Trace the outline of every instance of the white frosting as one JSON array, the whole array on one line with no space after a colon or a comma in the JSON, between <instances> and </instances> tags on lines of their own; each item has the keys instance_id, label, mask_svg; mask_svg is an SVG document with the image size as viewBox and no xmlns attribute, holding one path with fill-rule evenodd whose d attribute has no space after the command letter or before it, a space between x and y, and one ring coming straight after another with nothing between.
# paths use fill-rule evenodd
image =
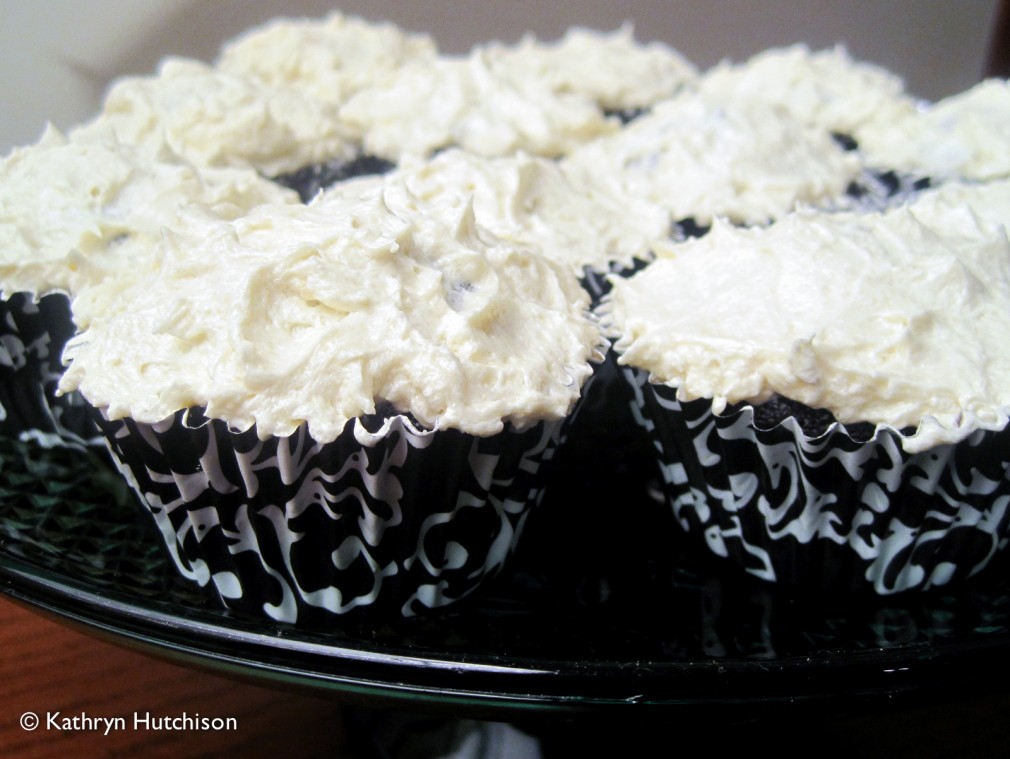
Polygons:
<instances>
[{"instance_id":1,"label":"white frosting","mask_svg":"<svg viewBox=\"0 0 1010 759\"><path fill-rule=\"evenodd\" d=\"M762 225L805 205L829 204L844 194L861 160L938 177L987 178L1010 175L1010 89L994 81L920 112L886 71L851 61L841 48L813 54L803 46L768 52L741 66L721 65L695 86L696 72L674 50L635 44L629 27L609 36L575 29L558 42L482 46L464 58L439 57L431 39L335 14L321 21L283 21L253 31L225 47L216 66L183 59L167 59L155 76L122 80L112 88L97 119L64 137L54 130L0 164L0 288L71 292L80 333L69 348L64 390L78 389L109 414L153 422L195 405L241 429L255 424L261 436L286 435L306 421L321 442L384 399L427 425L483 434L566 415L579 393L599 336L572 272L659 253L663 258L629 281L616 280L610 308L625 361L644 367L687 397L759 401L776 392L833 411L840 419L919 428L904 444L913 451L1006 423L1010 370L997 342L1010 328L1006 185L948 186L923 194L913 206L881 215L795 213L765 230L737 230L724 221ZM346 182L300 207L292 194L260 178L355 154L360 149L404 164L388 176ZM715 223L708 237L680 245L664 240L671 219ZM829 132L849 132L860 142L861 156L841 150ZM649 108L626 128L604 110Z\"/></svg>"},{"instance_id":2,"label":"white frosting","mask_svg":"<svg viewBox=\"0 0 1010 759\"><path fill-rule=\"evenodd\" d=\"M976 429L1002 429L1010 406L1010 357L1005 342L1010 330L1010 245L1003 227L980 220L968 207L932 204L919 215L914 206L879 215L797 213L765 229L740 230L718 222L707 237L657 249L658 260L631 280L615 280L608 318L621 337L616 345L622 362L649 370L656 381L676 386L681 399L712 398L717 413L730 401L762 402L775 393L833 412L841 422L867 421L899 428L917 427L916 434L903 438L904 449L912 452L962 439Z\"/></svg>"},{"instance_id":3,"label":"white frosting","mask_svg":"<svg viewBox=\"0 0 1010 759\"><path fill-rule=\"evenodd\" d=\"M938 179L951 177L984 180L1010 176L1010 82L992 79L983 82L967 91L940 101L934 105L866 131L858 136L860 147L870 165L902 170Z\"/></svg>"},{"instance_id":4,"label":"white frosting","mask_svg":"<svg viewBox=\"0 0 1010 759\"><path fill-rule=\"evenodd\" d=\"M528 36L515 46L491 44L486 49L495 71L512 81L542 81L556 93L574 93L584 95L607 110L620 110L642 108L669 97L697 77L697 69L678 52L661 43L642 44L635 41L631 25L626 25L619 30L608 34L572 27L557 43L545 43Z\"/></svg>"},{"instance_id":5,"label":"white frosting","mask_svg":"<svg viewBox=\"0 0 1010 759\"><path fill-rule=\"evenodd\" d=\"M320 102L338 106L355 92L368 86L383 72L391 71L410 60L431 60L437 56L437 46L428 35L406 33L391 24L367 22L338 12L321 19L302 20L280 19L245 33L225 46L217 63L219 70L232 74L253 77L273 88L293 88Z\"/></svg>"},{"instance_id":6,"label":"white frosting","mask_svg":"<svg viewBox=\"0 0 1010 759\"><path fill-rule=\"evenodd\" d=\"M7 294L24 290L41 295L54 290L75 293L88 282L101 277L153 243L165 228L175 227L182 207L197 207L222 218L233 218L264 202L297 202L297 195L262 178L250 169L206 169L200 172L183 162L156 162L115 138L111 132L92 131L89 138L68 139L50 127L37 145L15 151L0 164L0 288Z\"/></svg>"},{"instance_id":7,"label":"white frosting","mask_svg":"<svg viewBox=\"0 0 1010 759\"><path fill-rule=\"evenodd\" d=\"M348 135L340 123L336 107L296 88L271 86L251 77L220 71L194 60L170 58L163 62L156 76L127 78L116 83L107 95L102 112L95 122L82 128L86 131L113 128L122 141L144 149L154 156L163 157L169 151L197 165L213 167L251 167L271 176L312 164L353 155Z\"/></svg>"},{"instance_id":8,"label":"white frosting","mask_svg":"<svg viewBox=\"0 0 1010 759\"><path fill-rule=\"evenodd\" d=\"M800 122L856 138L867 125L888 124L900 116L915 112L915 101L905 94L903 81L896 75L872 64L853 60L842 45L815 53L804 44L764 51L742 64L722 63L705 74L698 84L703 93L725 100L755 100L780 106Z\"/></svg>"},{"instance_id":9,"label":"white frosting","mask_svg":"<svg viewBox=\"0 0 1010 759\"><path fill-rule=\"evenodd\" d=\"M452 224L471 205L477 222L505 241L525 245L580 274L586 265L604 272L612 261L629 266L634 258L648 259L654 241L669 234L669 221L664 210L649 202L607 192L605 187L586 188L570 180L555 161L523 155L490 159L451 149L428 161L413 163L382 177L334 187L318 201L325 203L327 196L357 192L357 188L382 184L387 206L408 215L420 209Z\"/></svg>"},{"instance_id":10,"label":"white frosting","mask_svg":"<svg viewBox=\"0 0 1010 759\"><path fill-rule=\"evenodd\" d=\"M395 161L408 156L426 156L443 147L456 146L486 156L507 155L518 151L547 156L561 155L577 145L618 128L615 120L606 118L599 106L587 97L572 93L555 92L547 82L536 79L522 80L497 71L487 53L479 49L467 58L442 58L429 62L409 62L352 96L340 113L346 124L360 136L367 152Z\"/></svg>"},{"instance_id":11,"label":"white frosting","mask_svg":"<svg viewBox=\"0 0 1010 759\"><path fill-rule=\"evenodd\" d=\"M64 354L72 362L60 388L81 390L92 404L105 408L109 416L155 422L184 407L207 406L207 413L241 429L256 424L259 436L287 435L304 421L320 443L334 439L349 418L374 411L377 399L385 399L433 428L453 427L478 435L495 434L506 420L520 426L567 415L591 370L588 362L601 338L587 312L588 298L571 273L517 245L505 244L473 225L472 215L464 213L452 227L418 213L406 218L387 209L378 190L307 206L261 206L234 223L197 221L180 235L168 235L151 265L102 282L76 299L75 313L85 328Z\"/></svg>"},{"instance_id":12,"label":"white frosting","mask_svg":"<svg viewBox=\"0 0 1010 759\"><path fill-rule=\"evenodd\" d=\"M785 110L750 100L728 102L688 92L656 105L651 112L633 121L617 134L593 141L572 152L564 161L566 172L587 185L611 184L611 191L646 200L666 208L674 221L691 217L704 224L719 215L743 223L764 223L792 209L798 203L820 203L841 196L858 171L858 160L841 149L826 131L791 120Z\"/></svg>"},{"instance_id":13,"label":"white frosting","mask_svg":"<svg viewBox=\"0 0 1010 759\"><path fill-rule=\"evenodd\" d=\"M371 153L394 160L409 156L424 156L453 145L486 156L502 156L521 151L541 156L562 156L575 146L618 128L616 122L604 116L604 109L641 108L670 95L697 76L694 67L671 48L658 44L642 46L634 42L630 26L608 35L572 28L559 43L543 43L528 37L514 47L495 44L477 47L466 57L414 58L379 77L356 93L341 110L341 115Z\"/></svg>"},{"instance_id":14,"label":"white frosting","mask_svg":"<svg viewBox=\"0 0 1010 759\"><path fill-rule=\"evenodd\" d=\"M973 216L984 221L1001 225L1006 230L1010 230L1010 178L982 183L972 183L952 182L924 191L916 198L912 207L920 218L928 219L935 213L944 213L945 209L959 206L968 208ZM974 222L965 215L962 220L971 227Z\"/></svg>"}]
</instances>

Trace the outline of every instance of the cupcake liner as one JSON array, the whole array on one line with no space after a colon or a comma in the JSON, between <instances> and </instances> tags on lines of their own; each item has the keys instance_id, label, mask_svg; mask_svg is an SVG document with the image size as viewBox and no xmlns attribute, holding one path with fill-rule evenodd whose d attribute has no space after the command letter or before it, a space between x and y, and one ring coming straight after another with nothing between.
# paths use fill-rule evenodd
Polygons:
<instances>
[{"instance_id":1,"label":"cupcake liner","mask_svg":"<svg viewBox=\"0 0 1010 759\"><path fill-rule=\"evenodd\" d=\"M708 550L765 580L812 590L870 591L882 595L946 585L979 573L1007 542L1010 531L1010 431L979 431L957 445L942 445L913 455L902 450L899 433L881 426L867 442L857 442L837 422L818 438L806 437L793 417L768 430L754 428L752 406L723 416L712 413L710 400L678 402L674 388L650 382L646 372L625 367L624 374L635 394L634 408L638 421L651 435L667 502L681 528L702 539Z\"/></svg>"},{"instance_id":2,"label":"cupcake liner","mask_svg":"<svg viewBox=\"0 0 1010 759\"><path fill-rule=\"evenodd\" d=\"M191 409L157 424L98 419L114 458L151 513L181 574L202 585L212 584L226 607L286 622L313 623L351 612L408 616L458 600L501 569L521 534L528 512L541 496L541 467L553 456L562 423L542 423L522 432L509 427L493 437L479 438L452 430L426 431L404 416L353 419L335 441L321 445L310 437L304 425L291 436L259 440L254 429L237 433Z\"/></svg>"},{"instance_id":3,"label":"cupcake liner","mask_svg":"<svg viewBox=\"0 0 1010 759\"><path fill-rule=\"evenodd\" d=\"M650 442L647 436L628 411L635 398L623 377L614 352L610 347L605 346L603 360L595 364L593 373L584 386L576 409L566 424L563 444L559 456L572 464L574 477L584 477L587 471L595 472L606 471L618 476L628 471L640 469L640 462L650 457Z\"/></svg>"},{"instance_id":4,"label":"cupcake liner","mask_svg":"<svg viewBox=\"0 0 1010 759\"><path fill-rule=\"evenodd\" d=\"M90 408L78 392L57 396L56 391L64 370L61 360L63 348L75 331L71 315L69 297L60 293L52 293L37 299L29 293L19 292L0 302L0 434L34 438L47 447L59 445L78 447L101 444L101 436L93 420Z\"/></svg>"},{"instance_id":5,"label":"cupcake liner","mask_svg":"<svg viewBox=\"0 0 1010 759\"><path fill-rule=\"evenodd\" d=\"M590 294L591 308L595 308L612 289L608 278L612 275L628 277L641 270L647 265L648 261L638 258L634 258L630 265L617 262L611 262L605 271L589 266L584 267L579 280L582 287Z\"/></svg>"},{"instance_id":6,"label":"cupcake liner","mask_svg":"<svg viewBox=\"0 0 1010 759\"><path fill-rule=\"evenodd\" d=\"M597 307L612 288L608 278L613 275L628 278L647 267L653 258L651 251L646 258L636 256L628 263L617 261L609 262L607 269L603 270L588 266L583 267L580 283L590 294L592 307ZM708 233L711 225L702 225L692 218L684 218L672 223L668 234L672 241L681 242L688 239L701 237Z\"/></svg>"}]
</instances>

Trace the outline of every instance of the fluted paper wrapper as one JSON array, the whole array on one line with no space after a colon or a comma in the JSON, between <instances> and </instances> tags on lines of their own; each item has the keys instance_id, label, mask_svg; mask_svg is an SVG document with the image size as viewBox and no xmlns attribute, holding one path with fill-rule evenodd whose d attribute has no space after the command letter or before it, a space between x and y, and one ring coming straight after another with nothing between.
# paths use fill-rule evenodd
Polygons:
<instances>
[{"instance_id":1,"label":"fluted paper wrapper","mask_svg":"<svg viewBox=\"0 0 1010 759\"><path fill-rule=\"evenodd\" d=\"M715 554L762 579L798 589L870 592L883 595L947 585L979 573L1006 544L1010 530L1010 431L979 431L957 445L941 445L913 455L902 450L899 433L880 427L870 441L856 442L839 423L817 438L807 437L793 417L768 430L754 428L752 407L724 415L713 414L710 400L677 401L675 388L650 382L646 372L626 367L623 372L634 392L638 418L651 436L661 472L666 501L679 525Z\"/></svg>"},{"instance_id":2,"label":"fluted paper wrapper","mask_svg":"<svg viewBox=\"0 0 1010 759\"><path fill-rule=\"evenodd\" d=\"M303 425L291 436L259 440L254 429L235 433L219 420L209 420L191 409L154 425L98 418L115 459L149 510L180 573L202 585L212 585L227 608L290 623L325 623L339 615L409 616L462 599L503 567L516 545L529 512L541 496L542 470L555 453L561 422L541 423L521 433L508 426L500 434L482 439L453 430L426 431L404 416L353 419L333 443L314 442Z\"/></svg>"},{"instance_id":3,"label":"fluted paper wrapper","mask_svg":"<svg viewBox=\"0 0 1010 759\"><path fill-rule=\"evenodd\" d=\"M60 293L53 293L37 298L28 293L20 292L0 301L0 433L17 437L31 437L47 447L58 445L77 447L101 444L101 436L93 419L90 407L77 392L57 396L57 388L64 371L61 359L64 347L75 331L68 297Z\"/></svg>"}]
</instances>

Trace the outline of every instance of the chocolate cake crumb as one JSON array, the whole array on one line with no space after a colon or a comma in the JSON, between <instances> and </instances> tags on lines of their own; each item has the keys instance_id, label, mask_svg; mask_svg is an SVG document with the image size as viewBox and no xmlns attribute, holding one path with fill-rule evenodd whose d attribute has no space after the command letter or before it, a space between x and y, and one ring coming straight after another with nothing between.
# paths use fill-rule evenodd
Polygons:
<instances>
[{"instance_id":1,"label":"chocolate cake crumb","mask_svg":"<svg viewBox=\"0 0 1010 759\"><path fill-rule=\"evenodd\" d=\"M764 430L772 429L789 417L794 417L807 437L815 438L825 434L830 426L838 420L828 409L813 408L797 401L777 395L767 401L754 406L754 424L757 429ZM856 442L865 442L873 437L876 426L868 422L857 422L844 425L846 430ZM738 410L747 404L736 404L727 408L727 412Z\"/></svg>"},{"instance_id":2,"label":"chocolate cake crumb","mask_svg":"<svg viewBox=\"0 0 1010 759\"><path fill-rule=\"evenodd\" d=\"M849 152L854 151L858 148L858 142L850 135L836 132L832 132L832 137L839 146L844 150Z\"/></svg>"},{"instance_id":3,"label":"chocolate cake crumb","mask_svg":"<svg viewBox=\"0 0 1010 759\"><path fill-rule=\"evenodd\" d=\"M296 191L303 203L308 203L321 191L339 182L362 176L383 174L394 168L395 164L385 159L370 155L362 155L350 160L336 160L326 163L310 165L297 170L274 177L272 181Z\"/></svg>"},{"instance_id":4,"label":"chocolate cake crumb","mask_svg":"<svg viewBox=\"0 0 1010 759\"><path fill-rule=\"evenodd\" d=\"M700 224L692 217L688 217L677 221L673 223L671 231L671 238L677 241L681 241L692 238L698 238L702 237L710 231L711 225L704 225Z\"/></svg>"},{"instance_id":5,"label":"chocolate cake crumb","mask_svg":"<svg viewBox=\"0 0 1010 759\"><path fill-rule=\"evenodd\" d=\"M608 109L604 112L607 117L617 117L624 126L646 113L649 109L642 107L631 107L622 109Z\"/></svg>"}]
</instances>

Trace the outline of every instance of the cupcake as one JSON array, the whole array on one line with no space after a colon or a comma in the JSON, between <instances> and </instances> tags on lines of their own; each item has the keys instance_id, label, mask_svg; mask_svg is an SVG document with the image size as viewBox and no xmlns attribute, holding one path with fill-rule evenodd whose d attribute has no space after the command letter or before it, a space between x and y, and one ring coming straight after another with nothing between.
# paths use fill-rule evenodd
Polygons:
<instances>
[{"instance_id":1,"label":"cupcake","mask_svg":"<svg viewBox=\"0 0 1010 759\"><path fill-rule=\"evenodd\" d=\"M739 224L766 224L802 203L832 204L842 197L858 173L858 160L834 140L828 130L802 123L780 108L753 100L719 99L686 87L672 96L655 103L616 133L576 147L558 162L569 184L579 188L585 198L620 198L619 207L640 209L621 214L624 223L611 226L614 235L647 210L656 220L651 228L637 223L639 244L628 248L637 235L621 234L622 244L614 246L609 256L598 256L586 271L584 281L597 303L606 295L613 277L627 278L646 266L660 246L706 234L714 217L726 217ZM626 409L633 399L617 368L612 350L599 370L586 405L598 423L582 429L583 435L607 446L619 471L637 471L641 459L648 454L648 444ZM589 211L586 226L599 225L611 217ZM599 452L589 450L585 459L598 462ZM605 234L596 233L596 240L606 240ZM625 245L623 255L614 255Z\"/></svg>"},{"instance_id":2,"label":"cupcake","mask_svg":"<svg viewBox=\"0 0 1010 759\"><path fill-rule=\"evenodd\" d=\"M198 169L171 154L155 161L121 140L110 129L91 129L87 135L66 136L50 127L37 144L14 151L0 163L0 416L0 431L33 436L45 444L83 445L100 440L81 399L76 394L56 395L57 385L63 370L61 356L64 344L74 331L69 299L81 289L144 256L164 227L173 225L182 207L229 219L262 202L297 202L295 194L263 179L250 169Z\"/></svg>"},{"instance_id":3,"label":"cupcake","mask_svg":"<svg viewBox=\"0 0 1010 759\"><path fill-rule=\"evenodd\" d=\"M863 133L860 138L860 148L870 163L940 180L963 179L985 181L1010 177L1010 84L1006 80L988 79L965 91L912 111Z\"/></svg>"},{"instance_id":4,"label":"cupcake","mask_svg":"<svg viewBox=\"0 0 1010 759\"><path fill-rule=\"evenodd\" d=\"M432 61L438 56L437 44L429 35L405 31L390 23L372 22L335 11L320 19L279 18L241 34L224 45L216 62L219 71L253 80L268 88L276 90L293 90L306 101L338 108L358 91L372 86L376 79L412 61Z\"/></svg>"},{"instance_id":5,"label":"cupcake","mask_svg":"<svg viewBox=\"0 0 1010 759\"><path fill-rule=\"evenodd\" d=\"M791 119L808 127L826 131L860 163L860 172L855 176L845 196L834 199L834 204L853 210L878 210L898 198L905 198L928 182L931 174L890 160L886 151L872 150L877 134L897 132L895 125L914 120L924 105L906 92L904 83L899 76L871 63L853 59L842 45L815 51L802 44L765 50L739 65L725 61L705 73L698 83L698 90L704 95L731 102L753 101L784 110Z\"/></svg>"},{"instance_id":6,"label":"cupcake","mask_svg":"<svg viewBox=\"0 0 1010 759\"><path fill-rule=\"evenodd\" d=\"M654 105L650 111L630 123L618 133L593 141L570 152L564 159L566 170L588 188L607 184L610 192L660 205L667 211L671 223L687 219L706 226L714 217L725 217L742 224L763 224L792 210L798 203L821 204L840 198L858 172L858 161L833 140L828 130L798 121L784 109L754 100L721 99L690 89Z\"/></svg>"},{"instance_id":7,"label":"cupcake","mask_svg":"<svg viewBox=\"0 0 1010 759\"><path fill-rule=\"evenodd\" d=\"M379 181L385 186L384 200L391 209L408 215L421 209L450 223L453 218L471 211L477 224L508 243L532 247L577 277L595 303L602 294L608 271L632 271L650 257L654 243L670 235L669 216L660 205L614 192L610 186L585 186L566 173L564 163L525 154L488 158L451 148L426 161L406 160L401 167L381 180L361 180L333 188L331 195L357 193ZM606 360L596 364L590 382L585 386L563 459L570 461L573 476L580 476L579 469L609 467L624 469L623 459L643 445L643 436L627 415L628 391L608 350Z\"/></svg>"},{"instance_id":8,"label":"cupcake","mask_svg":"<svg viewBox=\"0 0 1010 759\"><path fill-rule=\"evenodd\" d=\"M421 212L407 213L385 201L382 181L364 180L370 188L360 193L324 192L307 206L264 205L231 222L196 217L165 238L147 268L110 278L78 295L74 312L83 331L68 345L63 390L79 390L96 409L111 450L149 509L182 573L203 584L211 584L228 607L286 622L307 623L346 614L410 615L460 599L501 568L540 493L540 479L587 377L601 337L575 276L524 246L505 242L477 226L466 208L450 223Z\"/></svg>"},{"instance_id":9,"label":"cupcake","mask_svg":"<svg viewBox=\"0 0 1010 759\"><path fill-rule=\"evenodd\" d=\"M941 586L980 572L1006 541L1010 524L1006 423L1010 404L1010 360L1002 339L1010 325L1010 244L1004 227L962 205L936 200L871 214L797 212L766 228L741 230L719 221L705 238L657 248L658 260L633 278L618 281L601 310L636 398L634 411L651 436L663 481L666 502L681 526L712 553L761 578L800 589L870 591L883 594Z\"/></svg>"},{"instance_id":10,"label":"cupcake","mask_svg":"<svg viewBox=\"0 0 1010 759\"><path fill-rule=\"evenodd\" d=\"M730 101L756 101L782 108L795 120L858 141L865 132L917 112L918 102L905 92L904 82L899 76L871 63L854 60L843 46L814 51L802 44L766 50L739 64L724 61L706 72L698 83L698 90L707 95Z\"/></svg>"},{"instance_id":11,"label":"cupcake","mask_svg":"<svg viewBox=\"0 0 1010 759\"><path fill-rule=\"evenodd\" d=\"M574 29L556 44L544 43L528 37L515 46L497 44L477 45L467 55L412 59L382 74L349 97L339 115L370 153L392 161L429 156L450 146L493 158L522 152L554 158L602 135L614 133L621 126L620 114L645 108L677 91L696 75L693 67L673 50L663 45L638 46L627 29L609 36Z\"/></svg>"}]
</instances>

